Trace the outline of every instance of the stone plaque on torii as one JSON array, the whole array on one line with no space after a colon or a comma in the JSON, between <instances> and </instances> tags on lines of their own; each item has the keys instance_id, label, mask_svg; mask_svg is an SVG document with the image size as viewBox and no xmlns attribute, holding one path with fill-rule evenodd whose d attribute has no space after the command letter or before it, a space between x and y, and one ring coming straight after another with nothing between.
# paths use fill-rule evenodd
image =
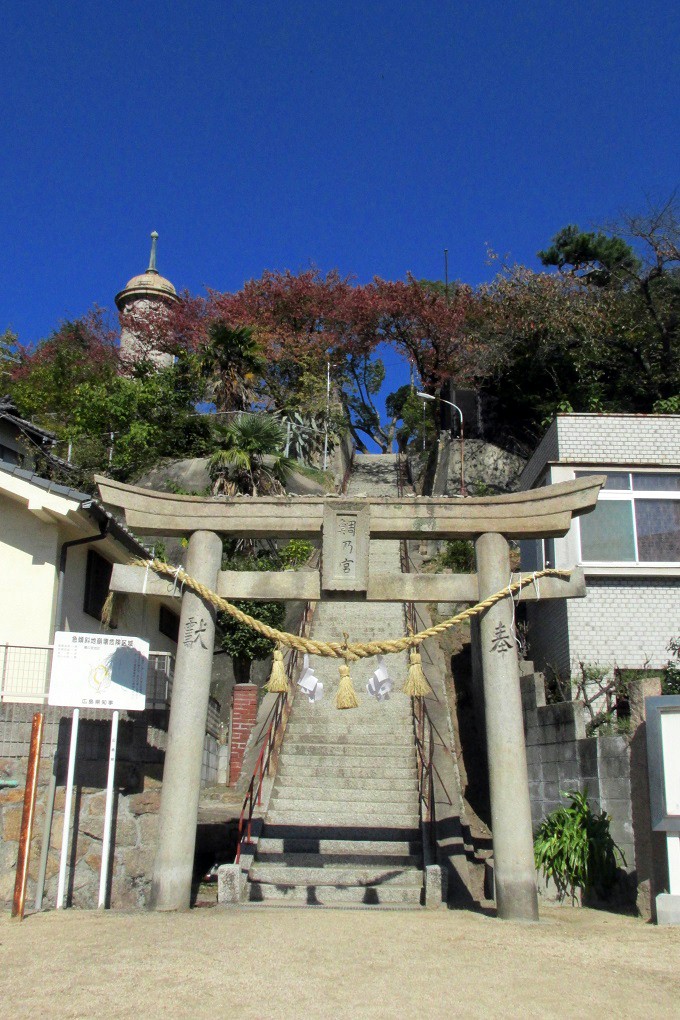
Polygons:
<instances>
[{"instance_id":1,"label":"stone plaque on torii","mask_svg":"<svg viewBox=\"0 0 680 1020\"><path fill-rule=\"evenodd\" d=\"M478 602L508 585L511 572L508 540L562 537L568 532L573 517L593 510L605 476L594 476L504 496L458 499L448 497L348 498L340 496L298 497L293 496L208 498L159 493L96 477L103 501L124 509L128 527L142 535L189 536L186 573L226 599ZM180 627L161 800L158 843L152 887L152 904L158 909L183 909L189 906L199 800L203 736L209 694L215 627L215 608L141 566L114 565L111 590L181 600ZM532 920L538 917L530 808L517 655L513 643L499 638L513 633L513 602L506 598L482 613L478 630L483 676L498 916ZM477 571L474 575L370 574L370 539L457 539L474 541ZM322 539L321 571L238 572L221 570L222 546L220 537ZM541 579L540 599L579 597L586 593L583 571L575 568L567 578L551 577ZM535 589L523 588L520 599L537 599Z\"/></svg>"}]
</instances>

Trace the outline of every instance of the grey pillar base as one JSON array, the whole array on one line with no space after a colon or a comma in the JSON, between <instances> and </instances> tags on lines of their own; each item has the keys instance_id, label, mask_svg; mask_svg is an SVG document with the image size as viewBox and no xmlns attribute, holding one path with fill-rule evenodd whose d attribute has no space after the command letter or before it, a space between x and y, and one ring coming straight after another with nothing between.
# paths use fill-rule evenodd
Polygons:
<instances>
[{"instance_id":1,"label":"grey pillar base","mask_svg":"<svg viewBox=\"0 0 680 1020\"><path fill-rule=\"evenodd\" d=\"M204 745L214 648L215 610L188 590L182 596L178 644L160 805L158 842L149 905L156 910L185 910L190 904ZM213 532L199 531L190 536L186 572L214 591L222 556L222 542Z\"/></svg>"},{"instance_id":2,"label":"grey pillar base","mask_svg":"<svg viewBox=\"0 0 680 1020\"><path fill-rule=\"evenodd\" d=\"M662 925L680 925L680 895L676 895L667 893L663 893L656 896L656 902L657 924Z\"/></svg>"}]
</instances>

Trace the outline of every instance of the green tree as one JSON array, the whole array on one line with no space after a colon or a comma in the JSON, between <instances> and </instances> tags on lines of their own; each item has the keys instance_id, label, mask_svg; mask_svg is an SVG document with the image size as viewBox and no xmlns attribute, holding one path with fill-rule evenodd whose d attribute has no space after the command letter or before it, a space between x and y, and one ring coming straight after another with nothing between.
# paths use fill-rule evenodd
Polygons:
<instances>
[{"instance_id":1,"label":"green tree","mask_svg":"<svg viewBox=\"0 0 680 1020\"><path fill-rule=\"evenodd\" d=\"M271 654L274 648L274 643L248 626L237 621L227 613L218 613L217 632L220 645L233 661L235 680L240 683L247 683L250 679L252 662L264 659ZM245 613L276 629L281 629L285 618L285 605L281 602L238 600L234 604Z\"/></svg>"},{"instance_id":2,"label":"green tree","mask_svg":"<svg viewBox=\"0 0 680 1020\"><path fill-rule=\"evenodd\" d=\"M230 328L223 318L213 319L208 328L208 342L201 352L202 372L209 381L209 395L218 411L247 409L251 403L266 364L262 350L254 338L254 330L250 327Z\"/></svg>"},{"instance_id":3,"label":"green tree","mask_svg":"<svg viewBox=\"0 0 680 1020\"><path fill-rule=\"evenodd\" d=\"M607 235L600 232L584 232L574 225L569 225L561 230L553 237L551 247L537 253L544 266L555 266L561 271L570 273L591 284L599 286L616 285L625 285L640 270L641 262L629 244L620 237Z\"/></svg>"},{"instance_id":4,"label":"green tree","mask_svg":"<svg viewBox=\"0 0 680 1020\"><path fill-rule=\"evenodd\" d=\"M4 334L0 335L0 396L3 393L15 368L18 363L17 344L18 337L8 329Z\"/></svg>"},{"instance_id":5,"label":"green tree","mask_svg":"<svg viewBox=\"0 0 680 1020\"><path fill-rule=\"evenodd\" d=\"M207 417L196 414L195 405L204 392L198 357L180 353L173 365L159 370L149 362L139 361L131 375L123 375L114 336L107 333L96 316L65 324L32 351L22 351L10 379L9 390L21 414L55 433L60 441L58 452L64 457L70 445L74 472L68 479L85 488L91 487L93 472L108 473L125 481L160 459L204 452L210 445L211 426Z\"/></svg>"},{"instance_id":6,"label":"green tree","mask_svg":"<svg viewBox=\"0 0 680 1020\"><path fill-rule=\"evenodd\" d=\"M283 491L287 475L294 468L294 462L284 454L286 435L285 429L278 420L266 414L244 414L236 418L225 428L220 448L211 455L209 462L209 470L215 494L221 493L232 495L238 492L254 496Z\"/></svg>"}]
</instances>

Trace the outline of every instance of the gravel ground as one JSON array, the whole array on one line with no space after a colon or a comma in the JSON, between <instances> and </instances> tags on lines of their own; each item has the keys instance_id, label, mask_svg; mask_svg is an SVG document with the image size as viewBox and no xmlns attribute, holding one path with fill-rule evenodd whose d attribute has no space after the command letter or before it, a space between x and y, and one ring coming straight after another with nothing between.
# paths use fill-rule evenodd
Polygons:
<instances>
[{"instance_id":1,"label":"gravel ground","mask_svg":"<svg viewBox=\"0 0 680 1020\"><path fill-rule=\"evenodd\" d=\"M386 912L259 908L198 910L176 914L65 911L28 917L21 924L0 917L1 1018L189 1018L234 1016L244 1018L532 1017L680 1017L680 929L657 928L636 919L587 910L545 909L539 925L519 925L465 912Z\"/></svg>"}]
</instances>

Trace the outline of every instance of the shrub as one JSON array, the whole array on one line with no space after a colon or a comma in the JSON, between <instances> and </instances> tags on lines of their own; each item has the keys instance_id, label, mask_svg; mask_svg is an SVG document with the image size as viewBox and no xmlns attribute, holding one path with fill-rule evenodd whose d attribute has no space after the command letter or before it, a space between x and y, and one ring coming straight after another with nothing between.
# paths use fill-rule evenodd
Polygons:
<instances>
[{"instance_id":1,"label":"shrub","mask_svg":"<svg viewBox=\"0 0 680 1020\"><path fill-rule=\"evenodd\" d=\"M587 790L562 793L568 800L568 806L560 807L545 818L538 830L534 844L536 870L542 870L545 877L553 880L561 896L569 894L573 899L576 887L587 893L594 891L606 897L616 882L617 854L625 865L625 858L610 834L610 820L606 813L595 814L588 803Z\"/></svg>"},{"instance_id":2,"label":"shrub","mask_svg":"<svg viewBox=\"0 0 680 1020\"><path fill-rule=\"evenodd\" d=\"M668 661L664 670L662 680L662 695L680 695L680 638L672 638L666 649L673 654L674 659Z\"/></svg>"}]
</instances>

